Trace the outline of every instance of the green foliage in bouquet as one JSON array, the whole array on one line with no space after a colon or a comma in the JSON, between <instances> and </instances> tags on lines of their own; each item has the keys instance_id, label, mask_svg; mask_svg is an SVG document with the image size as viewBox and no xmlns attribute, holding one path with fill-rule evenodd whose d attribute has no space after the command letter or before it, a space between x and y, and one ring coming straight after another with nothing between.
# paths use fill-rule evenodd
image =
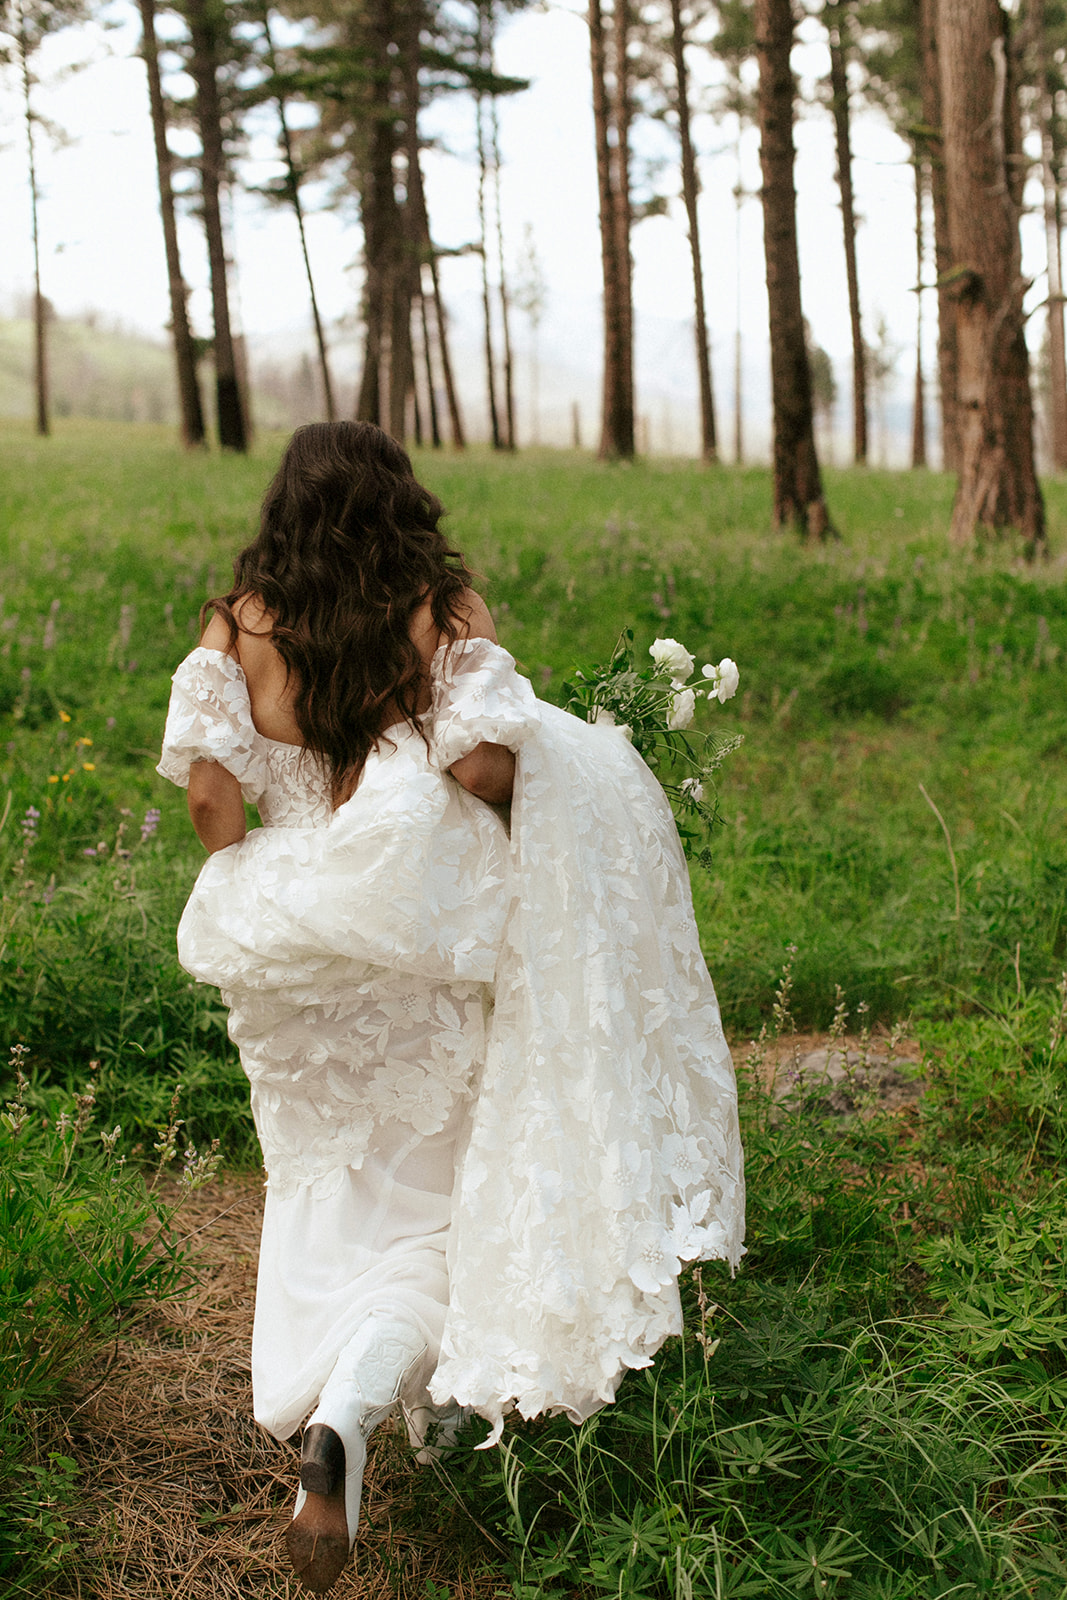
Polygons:
<instances>
[{"instance_id":1,"label":"green foliage in bouquet","mask_svg":"<svg viewBox=\"0 0 1067 1600\"><path fill-rule=\"evenodd\" d=\"M675 639L656 639L650 648L651 666L637 667L631 628L622 631L609 662L578 670L564 683L562 705L589 723L614 725L627 737L657 777L672 806L685 854L707 866L711 862L707 842L719 818L715 777L726 758L743 744L743 735L720 737L692 730L698 698L723 702L735 694L740 676L734 662L725 657L716 667L709 663L694 677L695 658Z\"/></svg>"}]
</instances>

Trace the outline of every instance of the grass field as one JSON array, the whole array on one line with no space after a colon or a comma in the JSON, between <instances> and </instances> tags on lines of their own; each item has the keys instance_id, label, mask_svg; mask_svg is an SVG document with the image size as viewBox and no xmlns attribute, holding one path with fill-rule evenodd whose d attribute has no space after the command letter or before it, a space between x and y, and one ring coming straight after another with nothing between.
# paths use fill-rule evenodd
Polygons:
<instances>
[{"instance_id":1,"label":"grass field","mask_svg":"<svg viewBox=\"0 0 1067 1600\"><path fill-rule=\"evenodd\" d=\"M774 1110L753 1061L744 1100L752 1200L749 1262L733 1285L707 1271L713 1315L691 1298L694 1334L625 1388L626 1403L580 1432L555 1423L516 1435L506 1461L467 1454L455 1469L459 1491L513 1551L515 1592L637 1595L1062 1596L1067 1325L1060 974L1067 961L1067 595L1067 491L1049 486L1051 562L1027 568L1009 542L965 557L947 552L951 482L934 474L828 473L828 494L843 540L814 550L768 532L768 474L663 461L608 467L574 455L420 457L416 467L449 508L449 534L482 574L501 636L544 697L554 698L572 666L605 657L626 624L643 650L656 634L678 637L701 660L731 655L741 666L741 693L705 724L747 741L724 769L712 867L692 869L703 944L739 1054L765 1021L780 1032L829 1027L842 989L850 1026L905 1024L924 1046L929 1089L920 1111L834 1120L816 1093ZM121 1123L127 1150L149 1150L180 1078L186 1131L199 1146L218 1136L230 1162L254 1161L243 1091L217 1000L187 983L173 957L173 927L201 857L178 794L153 775L171 671L194 642L200 601L224 585L282 441L263 439L251 460L182 456L163 430L66 424L45 444L14 425L0 433L2 790L0 1011L8 1044L27 1046L28 1103L41 1113L94 1068L102 1124ZM785 1016L779 973L795 944Z\"/></svg>"}]
</instances>

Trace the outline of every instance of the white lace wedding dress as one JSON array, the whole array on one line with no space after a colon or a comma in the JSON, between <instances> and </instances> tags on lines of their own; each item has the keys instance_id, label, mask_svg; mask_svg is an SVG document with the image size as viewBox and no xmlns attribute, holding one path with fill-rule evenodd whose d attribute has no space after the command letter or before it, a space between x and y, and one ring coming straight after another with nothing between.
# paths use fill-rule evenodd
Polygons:
<instances>
[{"instance_id":1,"label":"white lace wedding dress","mask_svg":"<svg viewBox=\"0 0 1067 1600\"><path fill-rule=\"evenodd\" d=\"M184 786L193 760L217 761L234 774L265 825L205 863L178 929L179 958L190 974L220 987L247 1075L268 1178L252 1355L255 1416L279 1437L289 1437L312 1406L340 1350L371 1309L399 1310L422 1328L430 1353L406 1398L409 1409L455 1402L481 1412L498 1436L505 1411L564 1410L578 1421L611 1399L626 1368L645 1366L681 1319L676 1279L682 1262L720 1257L734 1267L743 1252L743 1178L733 1070L694 924L687 871L669 808L655 779L618 730L586 724L536 699L507 652L483 639L437 651L423 737L404 723L388 730L350 799L333 812L315 760L256 731L241 667L219 651L197 648L176 672L159 772ZM509 746L519 755L510 833L496 811L463 790L446 769L484 739Z\"/></svg>"}]
</instances>

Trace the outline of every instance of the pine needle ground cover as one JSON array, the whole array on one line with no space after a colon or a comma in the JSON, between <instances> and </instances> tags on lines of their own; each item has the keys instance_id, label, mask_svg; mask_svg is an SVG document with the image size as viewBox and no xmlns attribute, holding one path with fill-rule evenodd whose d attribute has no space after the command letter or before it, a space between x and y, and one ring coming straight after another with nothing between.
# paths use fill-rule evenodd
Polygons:
<instances>
[{"instance_id":1,"label":"pine needle ground cover","mask_svg":"<svg viewBox=\"0 0 1067 1600\"><path fill-rule=\"evenodd\" d=\"M1067 504L1050 488L1052 562L1030 570L1007 543L966 559L945 551L951 484L933 474L836 474L828 488L843 542L809 550L769 533L766 473L655 462L623 469L550 454L511 459L422 457L417 468L450 508L449 532L483 574L502 638L548 699L575 665L605 659L626 624L644 649L657 634L678 638L701 659L736 658L743 686L735 702L701 711L709 727L747 739L723 773L712 867L692 871L703 942L742 1066L751 1198L750 1256L733 1284L712 1267L686 1289L690 1333L624 1386L619 1406L579 1431L555 1422L515 1432L504 1457L461 1452L449 1469L454 1492L487 1532L486 1567L524 1595L1063 1595L1064 1404L1067 1400L1062 999L1067 878L1064 799ZM152 429L68 425L47 443L7 428L0 477L4 583L0 627L0 738L4 743L0 1043L25 1045L30 1109L95 1077L101 1128L119 1126L129 1159L150 1156L179 1081L184 1138L202 1150L217 1136L232 1164L255 1162L242 1085L216 998L187 982L173 958L173 927L201 857L178 795L152 774L172 668L194 643L200 600L224 585L282 441L263 440L252 460L185 457ZM792 1031L834 1028L883 1055L893 1025L919 1044L921 1096L888 1110L856 1076L843 1113L794 1069ZM441 1487L416 1499L422 1524L456 1515ZM775 1049L745 1047L766 1023Z\"/></svg>"}]
</instances>

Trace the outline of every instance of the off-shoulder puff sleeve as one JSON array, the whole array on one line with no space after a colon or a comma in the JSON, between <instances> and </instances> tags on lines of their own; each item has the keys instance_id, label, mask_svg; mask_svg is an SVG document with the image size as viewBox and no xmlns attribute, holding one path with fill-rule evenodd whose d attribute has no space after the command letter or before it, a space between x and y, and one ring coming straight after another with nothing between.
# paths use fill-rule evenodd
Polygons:
<instances>
[{"instance_id":1,"label":"off-shoulder puff sleeve","mask_svg":"<svg viewBox=\"0 0 1067 1600\"><path fill-rule=\"evenodd\" d=\"M245 677L239 663L221 651L199 647L183 661L174 675L160 761L156 771L182 788L188 787L191 764L200 761L214 762L226 768L240 782L244 798L255 804L265 785L264 757L256 747L256 736Z\"/></svg>"},{"instance_id":2,"label":"off-shoulder puff sleeve","mask_svg":"<svg viewBox=\"0 0 1067 1600\"><path fill-rule=\"evenodd\" d=\"M438 764L444 771L482 742L501 744L515 751L539 727L541 718L536 699L528 681L517 673L513 656L488 639L478 638L442 645L436 652L431 667L432 701L432 743Z\"/></svg>"}]
</instances>

